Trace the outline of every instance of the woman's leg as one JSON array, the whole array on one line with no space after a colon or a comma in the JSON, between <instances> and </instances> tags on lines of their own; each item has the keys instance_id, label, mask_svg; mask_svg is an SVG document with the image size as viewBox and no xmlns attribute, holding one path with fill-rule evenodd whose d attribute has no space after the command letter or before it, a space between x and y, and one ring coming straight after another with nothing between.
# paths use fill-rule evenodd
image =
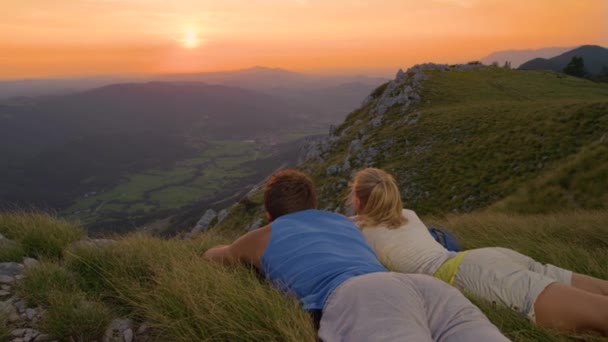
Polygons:
<instances>
[{"instance_id":1,"label":"woman's leg","mask_svg":"<svg viewBox=\"0 0 608 342\"><path fill-rule=\"evenodd\" d=\"M510 249L498 247L494 250L504 255L512 262L516 263L523 266L528 270L545 276L567 285L571 285L573 272L550 264L543 264L526 255Z\"/></svg>"},{"instance_id":2,"label":"woman's leg","mask_svg":"<svg viewBox=\"0 0 608 342\"><path fill-rule=\"evenodd\" d=\"M572 286L577 288L588 292L605 296L608 296L608 281L577 273L572 273Z\"/></svg>"},{"instance_id":3,"label":"woman's leg","mask_svg":"<svg viewBox=\"0 0 608 342\"><path fill-rule=\"evenodd\" d=\"M557 281L591 293L608 296L608 281L581 274L576 273L548 264L542 264L527 256L510 249L502 248L496 248L497 251L503 254L512 261L525 266L528 270L545 275Z\"/></svg>"},{"instance_id":4,"label":"woman's leg","mask_svg":"<svg viewBox=\"0 0 608 342\"><path fill-rule=\"evenodd\" d=\"M537 324L542 327L554 329L579 331L586 330L592 330L608 336L608 297L591 293L569 286L555 282L546 287L539 295L534 305Z\"/></svg>"}]
</instances>

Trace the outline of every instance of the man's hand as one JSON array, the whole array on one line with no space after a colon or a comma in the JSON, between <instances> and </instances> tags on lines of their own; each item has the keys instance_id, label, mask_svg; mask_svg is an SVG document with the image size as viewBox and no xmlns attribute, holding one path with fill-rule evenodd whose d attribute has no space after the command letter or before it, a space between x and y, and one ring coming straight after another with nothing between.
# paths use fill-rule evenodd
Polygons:
<instances>
[{"instance_id":1,"label":"man's hand","mask_svg":"<svg viewBox=\"0 0 608 342\"><path fill-rule=\"evenodd\" d=\"M204 257L209 260L215 262L221 263L225 265L232 265L237 263L238 261L233 254L230 249L230 245L221 245L219 246L213 247L208 250L204 253Z\"/></svg>"}]
</instances>

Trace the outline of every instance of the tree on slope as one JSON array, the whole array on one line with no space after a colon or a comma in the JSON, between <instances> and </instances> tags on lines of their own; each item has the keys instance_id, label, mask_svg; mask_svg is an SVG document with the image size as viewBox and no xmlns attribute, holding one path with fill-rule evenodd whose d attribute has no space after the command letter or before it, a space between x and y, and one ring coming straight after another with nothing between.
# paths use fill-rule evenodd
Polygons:
<instances>
[{"instance_id":1,"label":"tree on slope","mask_svg":"<svg viewBox=\"0 0 608 342\"><path fill-rule=\"evenodd\" d=\"M564 73L565 73L572 76L579 77L585 77L587 74L584 63L584 59L583 58L578 56L574 56L567 66L563 69Z\"/></svg>"}]
</instances>

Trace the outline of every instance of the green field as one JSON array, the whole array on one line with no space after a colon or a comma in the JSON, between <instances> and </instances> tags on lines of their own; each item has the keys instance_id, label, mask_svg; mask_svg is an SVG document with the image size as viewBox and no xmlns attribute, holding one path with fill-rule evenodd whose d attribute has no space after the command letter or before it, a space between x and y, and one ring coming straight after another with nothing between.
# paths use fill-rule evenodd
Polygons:
<instances>
[{"instance_id":1,"label":"green field","mask_svg":"<svg viewBox=\"0 0 608 342\"><path fill-rule=\"evenodd\" d=\"M258 171L250 162L271 158L277 145L293 142L306 136L327 133L327 128L322 125L288 130L255 140L215 140L204 144L198 155L167 166L124 175L114 186L78 198L75 203L62 212L63 216L80 219L86 224L103 222L110 217L128 219L132 217L143 217L164 211L169 215L167 211L189 205L200 200L232 196L235 192L226 192L232 185L241 183L243 179L256 175Z\"/></svg>"},{"instance_id":2,"label":"green field","mask_svg":"<svg viewBox=\"0 0 608 342\"><path fill-rule=\"evenodd\" d=\"M235 179L249 175L255 171L240 165L267 156L265 149L259 145L252 142L234 141L216 141L204 149L199 156L177 162L174 166L163 169L154 169L139 173L126 175L122 181L110 190L82 198L64 212L73 217L77 217L86 222L93 220L101 216L113 213L129 214L144 213L155 210L176 208L219 193L223 186Z\"/></svg>"}]
</instances>

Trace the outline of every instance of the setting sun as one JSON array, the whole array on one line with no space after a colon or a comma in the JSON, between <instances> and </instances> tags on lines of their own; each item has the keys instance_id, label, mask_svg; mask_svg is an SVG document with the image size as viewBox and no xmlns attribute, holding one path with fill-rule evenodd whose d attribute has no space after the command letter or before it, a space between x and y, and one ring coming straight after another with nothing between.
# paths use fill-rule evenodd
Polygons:
<instances>
[{"instance_id":1,"label":"setting sun","mask_svg":"<svg viewBox=\"0 0 608 342\"><path fill-rule=\"evenodd\" d=\"M190 49L195 48L199 46L201 42L196 31L192 29L188 29L184 31L183 36L179 39L178 40L184 48L186 48Z\"/></svg>"}]
</instances>

